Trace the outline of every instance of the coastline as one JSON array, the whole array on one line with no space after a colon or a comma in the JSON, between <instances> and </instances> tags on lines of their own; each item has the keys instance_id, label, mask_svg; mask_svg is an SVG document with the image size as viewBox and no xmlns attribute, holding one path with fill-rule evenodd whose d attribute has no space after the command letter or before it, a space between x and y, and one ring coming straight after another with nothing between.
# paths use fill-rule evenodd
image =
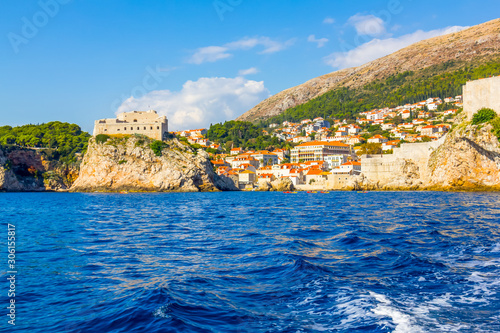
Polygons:
<instances>
[{"instance_id":1,"label":"coastline","mask_svg":"<svg viewBox=\"0 0 500 333\"><path fill-rule=\"evenodd\" d=\"M500 192L500 186L484 186L477 185L473 186L446 186L408 187L393 187L375 188L369 187L351 188L339 189L323 188L299 189L295 188L291 191L303 193L314 192L401 192L479 192L487 192L491 193L496 192ZM23 191L13 190L0 190L0 193L96 193L119 194L155 193L211 193L234 192L284 192L286 191L264 190L257 188L253 190L220 190L216 189L206 190L198 190L198 191L186 189L166 190L131 189L109 189L97 188L99 189L77 190L70 190L66 189L56 190L27 190Z\"/></svg>"}]
</instances>

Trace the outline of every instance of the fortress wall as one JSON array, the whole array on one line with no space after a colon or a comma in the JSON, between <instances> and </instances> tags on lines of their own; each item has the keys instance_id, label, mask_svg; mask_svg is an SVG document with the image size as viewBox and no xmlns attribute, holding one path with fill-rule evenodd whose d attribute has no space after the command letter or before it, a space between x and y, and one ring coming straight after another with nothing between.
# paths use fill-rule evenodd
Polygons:
<instances>
[{"instance_id":1,"label":"fortress wall","mask_svg":"<svg viewBox=\"0 0 500 333\"><path fill-rule=\"evenodd\" d=\"M490 108L496 111L500 116L500 77L493 77L490 78L472 81L466 83L463 88L464 111L467 115L468 119L471 120L474 113L475 113L482 108Z\"/></svg>"},{"instance_id":2,"label":"fortress wall","mask_svg":"<svg viewBox=\"0 0 500 333\"><path fill-rule=\"evenodd\" d=\"M168 131L168 126L166 121L163 123L156 122L142 123L127 123L123 122L119 123L104 123L99 121L95 121L94 132L94 136L101 134L115 135L118 134L140 134L145 135L153 139L158 140L162 140L164 133Z\"/></svg>"},{"instance_id":3,"label":"fortress wall","mask_svg":"<svg viewBox=\"0 0 500 333\"><path fill-rule=\"evenodd\" d=\"M157 112L153 110L147 111L139 111L125 112L118 114L117 118L96 120L94 127L94 136L101 134L113 135L122 134L141 134L153 139L162 140L164 136L164 134L168 132L168 121L166 116L158 116Z\"/></svg>"},{"instance_id":4,"label":"fortress wall","mask_svg":"<svg viewBox=\"0 0 500 333\"><path fill-rule=\"evenodd\" d=\"M395 157L396 153L390 155L363 155L361 163L362 163L362 174L371 181L376 182L380 182L385 183L390 181L396 171L400 169L400 164L398 158Z\"/></svg>"},{"instance_id":5,"label":"fortress wall","mask_svg":"<svg viewBox=\"0 0 500 333\"><path fill-rule=\"evenodd\" d=\"M383 155L363 155L361 160L362 166L362 172L365 177L374 182L389 183L399 176L402 176L402 172L407 161L410 160L418 166L421 179L426 181L429 174L428 169L428 162L432 152L444 143L446 136L444 136L436 141L421 143L410 143L402 144L400 148L394 148L393 154Z\"/></svg>"}]
</instances>

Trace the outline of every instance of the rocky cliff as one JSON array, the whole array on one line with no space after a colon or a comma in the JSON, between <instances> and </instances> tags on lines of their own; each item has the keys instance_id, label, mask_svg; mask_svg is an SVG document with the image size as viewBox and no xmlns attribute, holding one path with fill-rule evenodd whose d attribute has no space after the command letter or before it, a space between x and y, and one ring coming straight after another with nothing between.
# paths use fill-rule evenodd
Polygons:
<instances>
[{"instance_id":1,"label":"rocky cliff","mask_svg":"<svg viewBox=\"0 0 500 333\"><path fill-rule=\"evenodd\" d=\"M222 178L215 174L207 153L202 150L196 151L176 139L169 140L156 152L151 149L149 138L132 137L114 137L105 142L100 143L96 142L95 138L91 138L89 144L87 152L81 164L79 177L73 185L70 191L191 191L237 190L232 181L227 178Z\"/></svg>"},{"instance_id":2,"label":"rocky cliff","mask_svg":"<svg viewBox=\"0 0 500 333\"><path fill-rule=\"evenodd\" d=\"M498 139L492 132L493 126L489 124L473 125L469 122L464 120L455 127L444 139L442 144L438 145L429 143L423 148L417 144L407 144L403 151L396 151L394 155L386 155L382 157L366 158L362 162L363 175L356 177L352 177L350 182L343 184L342 189L367 190L500 190L500 144ZM404 151L410 152L414 149L413 157Z\"/></svg>"},{"instance_id":3,"label":"rocky cliff","mask_svg":"<svg viewBox=\"0 0 500 333\"><path fill-rule=\"evenodd\" d=\"M78 175L78 166L65 166L55 160L49 159L42 149L32 149L12 146L8 148L0 148L0 191L56 191L67 190Z\"/></svg>"},{"instance_id":4,"label":"rocky cliff","mask_svg":"<svg viewBox=\"0 0 500 333\"><path fill-rule=\"evenodd\" d=\"M251 121L269 118L282 113L288 109L307 102L330 91L341 87L358 88L376 80L387 78L392 75L406 71L416 71L450 61L460 61L466 63L484 61L500 54L500 18L456 33L437 37L422 41L400 50L390 55L373 61L361 66L338 71L315 78L303 84L283 91L265 100L241 116L236 120Z\"/></svg>"},{"instance_id":5,"label":"rocky cliff","mask_svg":"<svg viewBox=\"0 0 500 333\"><path fill-rule=\"evenodd\" d=\"M490 188L500 189L500 153L499 140L492 132L492 125L488 124L484 125L472 125L469 123L463 123L449 134L444 144L442 145L431 154L429 161L430 182L429 186L437 186L445 188L468 188L473 189Z\"/></svg>"}]
</instances>

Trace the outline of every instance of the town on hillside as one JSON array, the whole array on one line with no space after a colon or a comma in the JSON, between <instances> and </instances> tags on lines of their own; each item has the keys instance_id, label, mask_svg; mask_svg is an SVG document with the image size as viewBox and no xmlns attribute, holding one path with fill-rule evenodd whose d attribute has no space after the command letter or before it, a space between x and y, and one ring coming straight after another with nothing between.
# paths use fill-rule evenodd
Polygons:
<instances>
[{"instance_id":1,"label":"town on hillside","mask_svg":"<svg viewBox=\"0 0 500 333\"><path fill-rule=\"evenodd\" d=\"M284 121L280 124L273 123L264 128L259 129L261 135L279 139L280 147L272 146L259 150L237 145L233 141L230 146L211 140L207 137L208 129L197 129L174 132L177 137L196 148L203 148L210 154L212 163L217 174L229 177L241 190L252 190L265 183L269 183L278 179L289 178L296 188L301 189L324 186L330 181L340 183L348 181L348 176L356 176L362 172L363 154L390 154L403 143L428 142L438 140L449 131L456 115L462 110L462 96L444 98L432 98L413 104L408 104L390 108L377 109L360 113L357 119L324 119L320 117L313 119L303 119L297 122Z\"/></svg>"}]
</instances>

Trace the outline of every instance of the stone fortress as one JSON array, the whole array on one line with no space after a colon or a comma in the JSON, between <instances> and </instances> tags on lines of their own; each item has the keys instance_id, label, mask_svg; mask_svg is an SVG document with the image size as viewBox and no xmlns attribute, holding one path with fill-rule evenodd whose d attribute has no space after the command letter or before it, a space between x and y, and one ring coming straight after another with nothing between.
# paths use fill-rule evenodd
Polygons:
<instances>
[{"instance_id":1,"label":"stone fortress","mask_svg":"<svg viewBox=\"0 0 500 333\"><path fill-rule=\"evenodd\" d=\"M488 78L466 82L463 88L464 108L464 112L466 112L468 119L471 120L474 113L483 108L490 108L500 114L500 77L492 77Z\"/></svg>"},{"instance_id":2,"label":"stone fortress","mask_svg":"<svg viewBox=\"0 0 500 333\"><path fill-rule=\"evenodd\" d=\"M166 116L159 116L155 110L151 110L147 111L135 111L119 113L116 118L104 119L96 120L95 122L93 135L95 136L101 134L113 135L120 134L141 134L156 140L162 140L168 132L168 121Z\"/></svg>"}]
</instances>

